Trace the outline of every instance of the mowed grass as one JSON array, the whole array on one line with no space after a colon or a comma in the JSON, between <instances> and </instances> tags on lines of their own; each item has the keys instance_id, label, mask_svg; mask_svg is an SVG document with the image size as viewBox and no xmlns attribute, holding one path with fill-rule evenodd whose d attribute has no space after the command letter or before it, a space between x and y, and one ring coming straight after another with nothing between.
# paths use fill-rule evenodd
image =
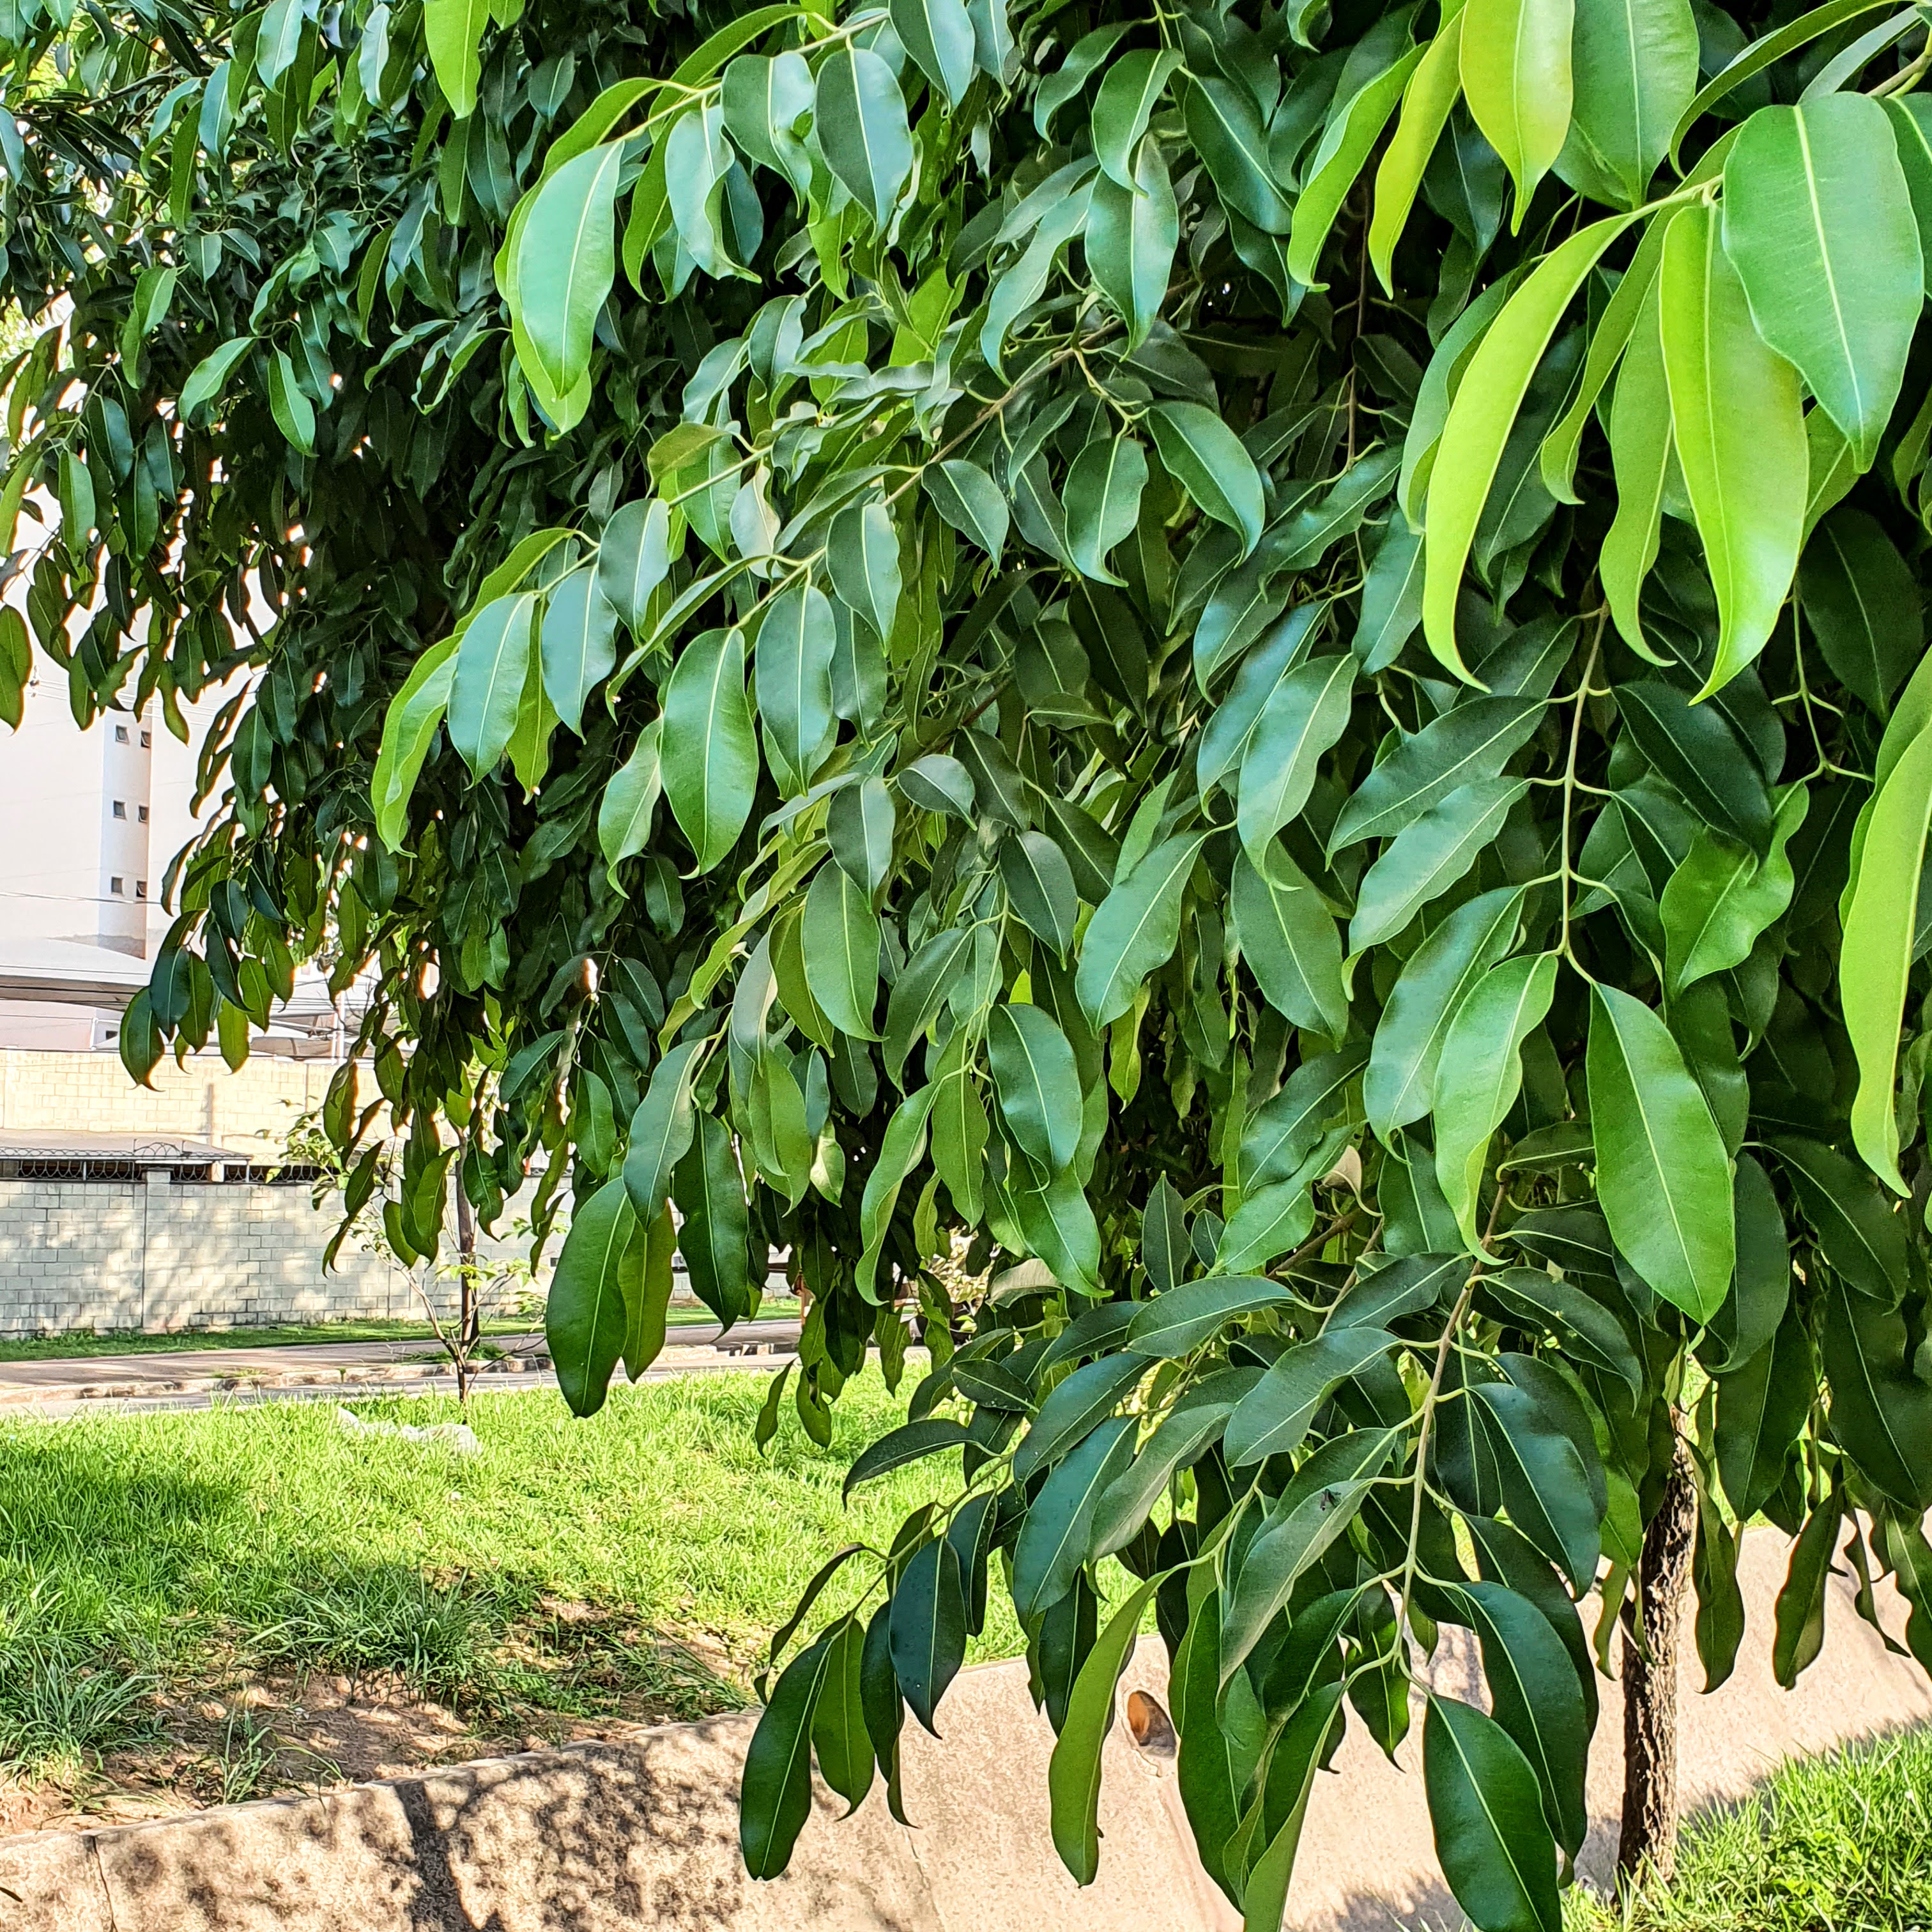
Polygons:
<instances>
[{"instance_id":1,"label":"mowed grass","mask_svg":"<svg viewBox=\"0 0 1932 1932\"><path fill-rule=\"evenodd\" d=\"M137 1736L157 1706L203 1684L314 1670L382 1676L485 1723L505 1712L649 1711L686 1717L745 1702L750 1666L822 1561L848 1541L885 1546L908 1508L957 1484L957 1460L934 1458L840 1500L850 1458L904 1414L870 1367L836 1406L830 1447L812 1444L786 1402L777 1440L762 1457L751 1439L768 1377L749 1372L615 1388L602 1413L579 1422L553 1394L479 1396L470 1408L482 1453L347 1435L328 1405L273 1405L196 1413L0 1424L0 1758L31 1777L80 1768ZM392 1399L356 1403L358 1414L418 1423L455 1420L453 1401ZM1007 1610L976 1648L979 1656L1011 1654L1020 1643ZM850 1600L843 1578L820 1607ZM875 1567L853 1563L850 1586Z\"/></svg>"},{"instance_id":2,"label":"mowed grass","mask_svg":"<svg viewBox=\"0 0 1932 1932\"><path fill-rule=\"evenodd\" d=\"M1928 1932L1932 1927L1932 1732L1920 1730L1783 1766L1745 1802L1694 1820L1682 1829L1675 1882L1666 1890L1652 1888L1622 1906L1597 1903L1578 1891L1564 1916L1568 1932Z\"/></svg>"}]
</instances>

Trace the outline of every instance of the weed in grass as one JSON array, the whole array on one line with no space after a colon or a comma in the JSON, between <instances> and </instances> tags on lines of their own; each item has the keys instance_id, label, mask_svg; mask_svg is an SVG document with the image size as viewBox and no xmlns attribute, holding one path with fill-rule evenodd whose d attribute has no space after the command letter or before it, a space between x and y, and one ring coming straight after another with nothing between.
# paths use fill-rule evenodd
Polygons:
<instances>
[{"instance_id":1,"label":"weed in grass","mask_svg":"<svg viewBox=\"0 0 1932 1932\"><path fill-rule=\"evenodd\" d=\"M1682 1829L1676 1880L1668 1889L1652 1887L1618 1906L1574 1892L1564 1916L1567 1932L1932 1932L1932 1732L1918 1730L1782 1766L1747 1801L1689 1820Z\"/></svg>"}]
</instances>

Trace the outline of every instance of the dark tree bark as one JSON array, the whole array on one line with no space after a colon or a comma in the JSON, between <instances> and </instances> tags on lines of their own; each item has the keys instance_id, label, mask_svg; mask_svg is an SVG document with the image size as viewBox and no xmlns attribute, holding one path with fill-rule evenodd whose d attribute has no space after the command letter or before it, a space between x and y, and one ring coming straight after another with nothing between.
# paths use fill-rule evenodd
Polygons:
<instances>
[{"instance_id":1,"label":"dark tree bark","mask_svg":"<svg viewBox=\"0 0 1932 1932\"><path fill-rule=\"evenodd\" d=\"M1625 1769L1618 1866L1620 1882L1626 1887L1646 1874L1666 1884L1674 1874L1678 1815L1676 1742L1678 1664L1684 1600L1690 1574L1697 1504L1689 1450L1679 1435L1661 1505L1646 1528L1638 1578L1643 1642L1640 1644L1627 1604L1622 1637Z\"/></svg>"},{"instance_id":2,"label":"dark tree bark","mask_svg":"<svg viewBox=\"0 0 1932 1932\"><path fill-rule=\"evenodd\" d=\"M466 1409L475 1356L480 1341L480 1305L476 1288L476 1241L473 1214L464 1186L464 1177L459 1165L455 1189L459 1256L459 1300L457 1327L458 1341L454 1363L460 1406Z\"/></svg>"}]
</instances>

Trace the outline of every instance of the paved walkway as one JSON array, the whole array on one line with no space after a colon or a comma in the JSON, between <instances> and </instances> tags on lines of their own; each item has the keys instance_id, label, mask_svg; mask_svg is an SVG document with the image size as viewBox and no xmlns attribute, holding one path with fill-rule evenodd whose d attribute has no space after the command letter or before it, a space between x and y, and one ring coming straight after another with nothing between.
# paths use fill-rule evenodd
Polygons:
<instances>
[{"instance_id":1,"label":"paved walkway","mask_svg":"<svg viewBox=\"0 0 1932 1932\"><path fill-rule=\"evenodd\" d=\"M454 1377L430 1340L410 1339L85 1356L0 1363L0 1413L50 1418L82 1412L206 1408L214 1403L335 1398L350 1394L454 1392ZM767 1319L739 1325L727 1335L712 1322L674 1326L650 1379L730 1368L771 1366L774 1358L790 1358L800 1336L799 1322ZM501 1358L480 1374L476 1386L485 1392L555 1386L542 1335L490 1336Z\"/></svg>"}]
</instances>

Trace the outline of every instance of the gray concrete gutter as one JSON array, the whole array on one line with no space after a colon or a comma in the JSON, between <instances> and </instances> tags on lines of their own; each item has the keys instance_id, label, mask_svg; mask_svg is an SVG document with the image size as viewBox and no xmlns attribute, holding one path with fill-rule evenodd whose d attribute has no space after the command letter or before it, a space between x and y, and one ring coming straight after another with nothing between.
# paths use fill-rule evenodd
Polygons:
<instances>
[{"instance_id":1,"label":"gray concrete gutter","mask_svg":"<svg viewBox=\"0 0 1932 1932\"><path fill-rule=\"evenodd\" d=\"M317 1797L232 1808L147 1825L0 1840L0 1932L1233 1932L1239 1923L1194 1861L1168 1757L1116 1726L1106 1747L1100 1876L1082 1892L1058 1864L1048 1838L1045 1780L1052 1737L1028 1698L1024 1667L1007 1664L964 1672L942 1707L944 1742L908 1727L904 1780L911 1831L894 1824L875 1792L850 1821L822 1789L787 1875L769 1886L748 1880L737 1858L735 1800L750 1714L658 1730L637 1739L502 1759ZM1932 1719L1932 1687L1856 1617L1848 1586L1833 1581L1824 1656L1787 1694L1769 1676L1770 1609L1786 1557L1782 1538L1763 1531L1748 1536L1742 1575L1750 1632L1732 1682L1706 1699L1693 1660L1683 1682L1680 1774L1693 1806L1740 1797L1786 1756ZM1355 1729L1312 1802L1288 1906L1295 1932L1367 1932L1460 1922L1436 1871L1416 1749L1392 1767ZM1592 1825L1581 1869L1600 1882L1613 1859L1622 1726L1617 1686L1606 1683L1588 1783ZM1468 1694L1476 1679L1469 1648L1446 1638L1432 1670L1440 1688ZM1163 1695L1161 1646L1147 1640L1131 1663L1123 1688ZM1882 1592L1888 1624L1901 1626L1903 1606Z\"/></svg>"}]
</instances>

